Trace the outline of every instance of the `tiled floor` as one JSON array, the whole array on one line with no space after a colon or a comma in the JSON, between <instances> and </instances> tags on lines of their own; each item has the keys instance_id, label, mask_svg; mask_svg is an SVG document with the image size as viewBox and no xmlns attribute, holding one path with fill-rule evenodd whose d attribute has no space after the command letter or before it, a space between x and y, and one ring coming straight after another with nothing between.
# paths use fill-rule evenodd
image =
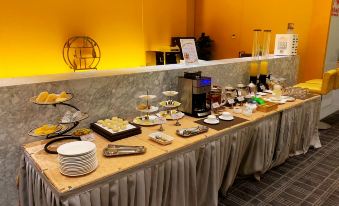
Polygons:
<instances>
[{"instance_id":1,"label":"tiled floor","mask_svg":"<svg viewBox=\"0 0 339 206\"><path fill-rule=\"evenodd\" d=\"M319 149L312 149L305 155L298 156L288 159L286 163L278 167L274 168L263 176L260 182L250 178L235 181L234 185L226 196L220 196L219 206L223 206L232 205L236 206L255 205L272 205L276 206L285 205L298 205L309 206L307 205L339 206L339 111L324 120L332 125L332 129L320 131L320 138L323 146Z\"/></svg>"}]
</instances>

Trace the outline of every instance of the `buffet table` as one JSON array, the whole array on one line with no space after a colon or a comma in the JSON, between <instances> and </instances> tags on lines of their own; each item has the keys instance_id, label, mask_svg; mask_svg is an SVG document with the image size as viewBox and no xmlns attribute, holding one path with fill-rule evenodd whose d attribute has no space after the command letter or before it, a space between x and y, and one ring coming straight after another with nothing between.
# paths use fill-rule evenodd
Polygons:
<instances>
[{"instance_id":1,"label":"buffet table","mask_svg":"<svg viewBox=\"0 0 339 206\"><path fill-rule=\"evenodd\" d=\"M65 205L69 206L106 205L155 205L190 205L218 205L218 192L226 193L229 188L233 183L237 175L253 175L258 178L271 168L282 164L290 156L306 153L310 146L320 147L317 125L319 118L320 96L313 96L306 100L297 100L279 106L278 110L267 113L257 112L249 117L242 115L234 115L247 120L241 123L219 131L212 129L205 133L189 138L183 138L176 135L176 129L197 126L196 119L187 116L180 120L181 127L174 126L174 122L169 121L164 125L165 133L175 138L172 144L163 146L149 140L148 134L158 131L159 126L142 128L142 134L114 142L115 144L144 146L148 149L144 155L107 158L102 155L102 150L110 142L96 134L97 155L99 162L99 167L92 173L85 176L73 178L64 176L60 174L56 155L47 154L43 149L45 141L39 141L24 145L20 168L19 193L21 205Z\"/></svg>"}]
</instances>

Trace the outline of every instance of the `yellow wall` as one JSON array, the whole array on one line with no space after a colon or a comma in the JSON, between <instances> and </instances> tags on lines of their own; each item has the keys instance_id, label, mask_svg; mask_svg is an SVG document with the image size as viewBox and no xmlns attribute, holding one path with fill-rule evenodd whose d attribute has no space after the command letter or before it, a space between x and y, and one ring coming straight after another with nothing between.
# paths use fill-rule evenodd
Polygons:
<instances>
[{"instance_id":1,"label":"yellow wall","mask_svg":"<svg viewBox=\"0 0 339 206\"><path fill-rule=\"evenodd\" d=\"M174 36L182 36L187 34L187 29L188 25L187 20L187 1L174 0L144 0L144 19L145 49L146 51L159 49L160 47L169 46L171 37Z\"/></svg>"},{"instance_id":2,"label":"yellow wall","mask_svg":"<svg viewBox=\"0 0 339 206\"><path fill-rule=\"evenodd\" d=\"M332 1L326 0L327 1L313 0L313 11L311 20L312 24L310 25L310 29L308 33L308 41L306 45L306 50L303 54L304 61L301 62L301 66L302 70L300 71L299 80L304 81L311 79L318 78L322 78L323 73L325 68L325 62L328 36L330 24L330 16Z\"/></svg>"},{"instance_id":3,"label":"yellow wall","mask_svg":"<svg viewBox=\"0 0 339 206\"><path fill-rule=\"evenodd\" d=\"M152 46L165 45L170 44L170 35L186 35L187 29L186 1L176 0L128 0L120 1L96 0L66 0L50 1L36 0L26 1L12 0L2 4L0 16L0 77L10 77L72 72L65 64L62 57L62 49L65 42L69 37L79 35L87 35L96 40L101 49L102 59L97 69L107 69L127 67L133 67L145 65L145 50Z\"/></svg>"},{"instance_id":4,"label":"yellow wall","mask_svg":"<svg viewBox=\"0 0 339 206\"><path fill-rule=\"evenodd\" d=\"M201 32L205 32L215 40L215 48L214 59L231 58L238 57L238 52L243 50L251 54L252 42L252 30L256 28L267 29L272 29L271 50L273 53L274 45L274 37L276 33L285 33L287 29L287 23L291 22L295 23L296 31L299 35L299 53L301 60L300 75L300 80L315 78L320 78L323 67L329 22L330 16L331 0L273 0L269 1L265 0L240 0L236 1L232 0L197 0L196 14L195 35L199 35ZM232 39L232 34L236 34L236 38Z\"/></svg>"}]
</instances>

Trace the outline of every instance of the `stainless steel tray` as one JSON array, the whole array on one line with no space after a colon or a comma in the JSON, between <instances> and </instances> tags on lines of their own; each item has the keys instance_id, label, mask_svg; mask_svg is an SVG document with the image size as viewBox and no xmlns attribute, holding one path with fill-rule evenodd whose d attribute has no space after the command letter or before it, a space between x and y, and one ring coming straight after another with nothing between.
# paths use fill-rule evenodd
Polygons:
<instances>
[{"instance_id":1,"label":"stainless steel tray","mask_svg":"<svg viewBox=\"0 0 339 206\"><path fill-rule=\"evenodd\" d=\"M188 128L179 129L175 132L180 136L185 137L189 137L203 133L208 131L208 127L206 126L196 126L198 127Z\"/></svg>"},{"instance_id":2,"label":"stainless steel tray","mask_svg":"<svg viewBox=\"0 0 339 206\"><path fill-rule=\"evenodd\" d=\"M143 146L130 146L118 145L108 144L108 145L103 151L104 156L109 157L123 156L127 155L131 155L142 154L146 152L146 148Z\"/></svg>"}]
</instances>

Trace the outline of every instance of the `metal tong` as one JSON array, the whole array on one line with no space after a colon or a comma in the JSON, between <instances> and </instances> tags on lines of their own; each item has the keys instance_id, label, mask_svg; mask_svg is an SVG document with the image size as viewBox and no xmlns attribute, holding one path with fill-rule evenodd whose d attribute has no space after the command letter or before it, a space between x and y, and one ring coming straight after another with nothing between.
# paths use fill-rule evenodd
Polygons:
<instances>
[{"instance_id":1,"label":"metal tong","mask_svg":"<svg viewBox=\"0 0 339 206\"><path fill-rule=\"evenodd\" d=\"M108 145L104 150L104 156L108 157L119 156L127 155L142 154L146 152L146 148L143 146L130 146L120 145L108 144Z\"/></svg>"}]
</instances>

